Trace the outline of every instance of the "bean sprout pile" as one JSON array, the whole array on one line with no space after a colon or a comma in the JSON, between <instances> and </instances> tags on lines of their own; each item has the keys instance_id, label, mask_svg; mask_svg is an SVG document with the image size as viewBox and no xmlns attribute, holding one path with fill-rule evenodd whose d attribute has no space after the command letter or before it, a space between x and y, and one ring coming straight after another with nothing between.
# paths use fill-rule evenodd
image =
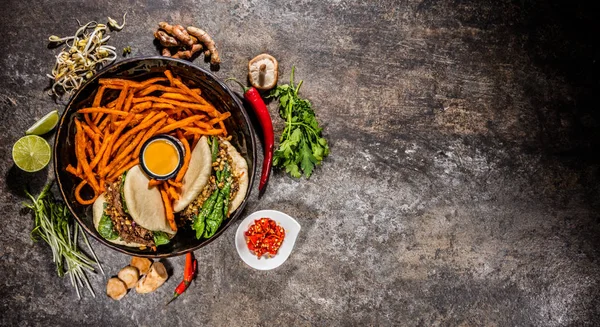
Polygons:
<instances>
[{"instance_id":1,"label":"bean sprout pile","mask_svg":"<svg viewBox=\"0 0 600 327\"><path fill-rule=\"evenodd\" d=\"M80 24L80 28L76 31L75 35L66 37L60 37L53 35L49 37L49 42L58 44L63 43L66 45L56 57L56 63L51 74L46 75L53 80L53 84L51 88L51 94L59 98L64 94L68 95L69 97L97 72L103 65L112 63L117 57L116 48L106 44L110 37L107 33L109 29L107 25L91 21L84 25ZM122 29L125 24L125 15L123 15L123 25L116 25L115 21L110 18L109 22L110 27L116 30Z\"/></svg>"}]
</instances>

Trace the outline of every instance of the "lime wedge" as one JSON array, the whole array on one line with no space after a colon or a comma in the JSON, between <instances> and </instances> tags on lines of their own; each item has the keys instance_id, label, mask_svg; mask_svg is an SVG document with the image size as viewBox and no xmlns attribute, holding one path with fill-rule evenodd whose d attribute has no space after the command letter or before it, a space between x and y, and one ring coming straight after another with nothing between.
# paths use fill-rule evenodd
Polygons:
<instances>
[{"instance_id":1,"label":"lime wedge","mask_svg":"<svg viewBox=\"0 0 600 327\"><path fill-rule=\"evenodd\" d=\"M47 133L54 129L58 122L59 116L57 110L54 110L43 117L39 120L26 131L26 135L42 135Z\"/></svg>"},{"instance_id":2,"label":"lime wedge","mask_svg":"<svg viewBox=\"0 0 600 327\"><path fill-rule=\"evenodd\" d=\"M13 146L12 155L14 163L21 169L27 172L35 172L40 170L47 166L50 161L51 155L51 148L47 141L39 136L32 135L28 135L19 139Z\"/></svg>"}]
</instances>

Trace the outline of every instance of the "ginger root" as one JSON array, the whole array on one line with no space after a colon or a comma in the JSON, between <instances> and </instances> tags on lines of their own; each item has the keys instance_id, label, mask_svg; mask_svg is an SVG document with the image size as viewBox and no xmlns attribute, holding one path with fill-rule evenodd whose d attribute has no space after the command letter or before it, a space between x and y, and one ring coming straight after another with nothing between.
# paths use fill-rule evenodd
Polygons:
<instances>
[{"instance_id":1,"label":"ginger root","mask_svg":"<svg viewBox=\"0 0 600 327\"><path fill-rule=\"evenodd\" d=\"M155 38L159 40L160 44L165 47L176 47L180 45L179 41L175 38L166 33L165 31L161 30L157 30L154 34Z\"/></svg>"},{"instance_id":2,"label":"ginger root","mask_svg":"<svg viewBox=\"0 0 600 327\"><path fill-rule=\"evenodd\" d=\"M165 22L159 22L159 28L163 30L167 33L173 36L178 40L182 42L185 45L192 48L193 42L190 36L184 27L180 25L171 25Z\"/></svg>"},{"instance_id":3,"label":"ginger root","mask_svg":"<svg viewBox=\"0 0 600 327\"><path fill-rule=\"evenodd\" d=\"M106 290L106 294L114 300L118 300L117 301L121 299L125 296L127 292L127 288L124 282L119 279L120 278L110 278L107 283Z\"/></svg>"},{"instance_id":4,"label":"ginger root","mask_svg":"<svg viewBox=\"0 0 600 327\"><path fill-rule=\"evenodd\" d=\"M161 262L154 262L150 268L149 272L143 277L139 280L135 288L137 293L149 293L155 290L163 284L167 280L168 276L167 272L164 266Z\"/></svg>"},{"instance_id":5,"label":"ginger root","mask_svg":"<svg viewBox=\"0 0 600 327\"><path fill-rule=\"evenodd\" d=\"M214 41L204 30L191 26L185 28L180 25L171 25L166 22L161 22L158 24L159 28L154 34L155 37L163 47L161 50L162 55L182 59L192 59L195 54L203 50L206 57L210 56L210 62L212 66L219 65L221 61Z\"/></svg>"},{"instance_id":6,"label":"ginger root","mask_svg":"<svg viewBox=\"0 0 600 327\"><path fill-rule=\"evenodd\" d=\"M187 32L191 35L195 37L201 42L205 45L211 56L211 61L210 61L212 65L216 65L220 64L220 58L214 41L204 30L191 26L187 26Z\"/></svg>"},{"instance_id":7,"label":"ginger root","mask_svg":"<svg viewBox=\"0 0 600 327\"><path fill-rule=\"evenodd\" d=\"M166 48L163 48L161 52L162 56L171 57L171 55L172 55L170 50L169 49L169 48L164 47Z\"/></svg>"},{"instance_id":8,"label":"ginger root","mask_svg":"<svg viewBox=\"0 0 600 327\"><path fill-rule=\"evenodd\" d=\"M127 266L123 268L118 272L118 278L125 283L126 287L129 289L133 288L135 286L139 279L139 273L138 269L132 266Z\"/></svg>"},{"instance_id":9,"label":"ginger root","mask_svg":"<svg viewBox=\"0 0 600 327\"><path fill-rule=\"evenodd\" d=\"M176 54L172 55L172 58L187 59L189 59L193 57L197 52L202 50L203 46L200 44L194 44L190 50L182 50L177 52Z\"/></svg>"},{"instance_id":10,"label":"ginger root","mask_svg":"<svg viewBox=\"0 0 600 327\"><path fill-rule=\"evenodd\" d=\"M146 258L133 256L131 259L130 266L132 266L138 269L140 275L144 275L149 271L151 264L152 266L152 261Z\"/></svg>"}]
</instances>

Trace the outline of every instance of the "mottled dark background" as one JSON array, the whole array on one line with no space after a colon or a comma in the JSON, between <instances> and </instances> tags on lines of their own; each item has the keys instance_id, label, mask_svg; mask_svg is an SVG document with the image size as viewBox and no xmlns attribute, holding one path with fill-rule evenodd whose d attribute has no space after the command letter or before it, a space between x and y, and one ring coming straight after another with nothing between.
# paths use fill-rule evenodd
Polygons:
<instances>
[{"instance_id":1,"label":"mottled dark background","mask_svg":"<svg viewBox=\"0 0 600 327\"><path fill-rule=\"evenodd\" d=\"M3 47L0 68L0 176L1 227L0 232L0 325L209 326L392 326L600 326L599 138L597 36L599 21L593 6L569 1L319 1L41 1L2 1L0 24ZM269 273L252 270L237 257L231 228L213 244L196 252L200 275L189 291L169 307L163 306L182 275L183 257L166 260L173 275L159 291L148 295L130 294L117 303L103 295L106 276L90 276L98 296L78 301L67 279L57 278L47 246L29 240L33 217L20 211L25 184L36 192L53 175L51 167L38 174L24 174L11 164L11 147L29 125L52 109L63 110L44 93L56 50L48 49L46 39L50 34L65 35L76 30L75 18L85 21L119 17L127 12L127 27L109 42L120 49L130 44L134 56L156 54L151 33L161 19L206 29L216 40L224 61L217 76L244 78L248 59L266 50L280 60L281 80L287 83L291 65L297 65L297 78L305 80L301 93L312 101L331 146L331 154L310 180L295 180L276 171L264 199L253 193L245 213L260 209L279 209L299 219L303 230L289 261ZM93 241L104 267L113 276L129 259ZM273 102L270 106L277 133L283 128ZM208 67L200 58L196 64Z\"/></svg>"}]
</instances>

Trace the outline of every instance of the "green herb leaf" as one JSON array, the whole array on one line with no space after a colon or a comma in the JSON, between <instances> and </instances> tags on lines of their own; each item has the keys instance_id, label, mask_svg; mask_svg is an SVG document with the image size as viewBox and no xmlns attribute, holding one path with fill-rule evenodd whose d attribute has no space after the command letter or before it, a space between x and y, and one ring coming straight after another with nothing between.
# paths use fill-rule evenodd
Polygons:
<instances>
[{"instance_id":1,"label":"green herb leaf","mask_svg":"<svg viewBox=\"0 0 600 327\"><path fill-rule=\"evenodd\" d=\"M307 143L308 142L303 142L303 145L301 151L301 167L304 173L307 178L311 175L315 165L317 162L316 158L313 155L311 149Z\"/></svg>"},{"instance_id":2,"label":"green herb leaf","mask_svg":"<svg viewBox=\"0 0 600 327\"><path fill-rule=\"evenodd\" d=\"M274 152L273 161L273 166L282 168L293 177L299 178L303 174L308 179L311 175L316 165L320 164L325 157L329 154L329 149L327 141L321 135L322 129L320 128L310 101L299 97L298 93L303 81L301 81L296 85L294 85L294 73L295 69L293 66L289 84L281 85L271 92L269 98L275 98L279 100L279 111L280 117L286 121L286 125L280 139L280 143L278 149Z\"/></svg>"},{"instance_id":3,"label":"green herb leaf","mask_svg":"<svg viewBox=\"0 0 600 327\"><path fill-rule=\"evenodd\" d=\"M87 278L86 271L90 272L94 272L94 265L97 265L101 272L104 274L102 267L99 263L95 254L89 243L85 234L75 222L69 211L64 203L55 199L50 191L52 183L48 183L37 197L37 198L27 193L32 202L28 207L34 211L34 225L31 236L37 240L42 240L47 243L52 253L52 259L56 266L58 276L62 276L69 275L73 287L74 287L79 298L81 298L80 287L85 286L94 297L95 294ZM92 257L91 258L80 250L79 241L79 235L81 235Z\"/></svg>"},{"instance_id":4,"label":"green herb leaf","mask_svg":"<svg viewBox=\"0 0 600 327\"><path fill-rule=\"evenodd\" d=\"M105 239L110 240L114 240L118 238L119 236L118 232L115 231L114 228L113 224L109 216L104 213L103 214L99 222L98 229L99 234Z\"/></svg>"},{"instance_id":5,"label":"green herb leaf","mask_svg":"<svg viewBox=\"0 0 600 327\"><path fill-rule=\"evenodd\" d=\"M167 233L159 231L154 231L153 234L154 242L156 246L164 245L169 243L170 241L170 239Z\"/></svg>"}]
</instances>

